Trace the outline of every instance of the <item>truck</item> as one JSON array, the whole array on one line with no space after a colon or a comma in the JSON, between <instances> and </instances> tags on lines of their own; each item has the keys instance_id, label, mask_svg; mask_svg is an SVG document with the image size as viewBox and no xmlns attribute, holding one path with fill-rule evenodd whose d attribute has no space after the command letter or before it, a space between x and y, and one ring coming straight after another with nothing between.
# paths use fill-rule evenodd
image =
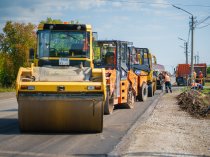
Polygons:
<instances>
[{"instance_id":1,"label":"truck","mask_svg":"<svg viewBox=\"0 0 210 157\"><path fill-rule=\"evenodd\" d=\"M19 127L21 132L98 132L98 133L103 131L103 121L104 105L107 100L106 78L105 69L103 68L94 68L93 63L93 44L92 29L91 25L83 24L67 24L43 24L39 25L37 33L37 51L30 49L30 58L33 62L30 67L21 67L18 73L16 83L16 93L18 105L18 115Z\"/></svg>"},{"instance_id":2,"label":"truck","mask_svg":"<svg viewBox=\"0 0 210 157\"><path fill-rule=\"evenodd\" d=\"M191 74L190 75L191 71L191 65L189 64L178 64L178 66L176 68L176 81L178 86L181 85L188 85L190 81L189 78ZM201 81L204 86L205 82L204 79L207 75L207 67L206 63L201 63L199 64L194 64L194 69L197 75L196 80L194 81L199 82ZM203 73L203 77L205 77L201 80L199 80L198 75L200 71Z\"/></svg>"},{"instance_id":3,"label":"truck","mask_svg":"<svg viewBox=\"0 0 210 157\"><path fill-rule=\"evenodd\" d=\"M178 64L178 66L176 68L176 82L178 86L183 85L187 85L190 74L190 65L188 64Z\"/></svg>"}]
</instances>

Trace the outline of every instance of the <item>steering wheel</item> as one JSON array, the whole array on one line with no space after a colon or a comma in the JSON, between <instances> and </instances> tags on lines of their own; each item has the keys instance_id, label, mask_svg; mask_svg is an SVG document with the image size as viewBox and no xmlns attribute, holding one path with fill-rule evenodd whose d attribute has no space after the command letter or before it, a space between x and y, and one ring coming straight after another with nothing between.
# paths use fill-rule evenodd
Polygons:
<instances>
[{"instance_id":1,"label":"steering wheel","mask_svg":"<svg viewBox=\"0 0 210 157\"><path fill-rule=\"evenodd\" d=\"M50 55L51 57L58 56L56 55L57 49L53 48L50 48Z\"/></svg>"}]
</instances>

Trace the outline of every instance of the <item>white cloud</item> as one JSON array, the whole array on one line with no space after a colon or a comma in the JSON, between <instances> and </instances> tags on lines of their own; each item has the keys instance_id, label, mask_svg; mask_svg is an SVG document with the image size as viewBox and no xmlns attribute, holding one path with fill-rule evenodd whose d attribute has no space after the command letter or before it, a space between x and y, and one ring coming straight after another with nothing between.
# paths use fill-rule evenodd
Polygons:
<instances>
[{"instance_id":1,"label":"white cloud","mask_svg":"<svg viewBox=\"0 0 210 157\"><path fill-rule=\"evenodd\" d=\"M157 3L155 4L151 4L151 6L153 6L155 8L163 8L161 9L166 8L167 8L171 6L165 4L171 4L166 0L153 0L153 3Z\"/></svg>"},{"instance_id":2,"label":"white cloud","mask_svg":"<svg viewBox=\"0 0 210 157\"><path fill-rule=\"evenodd\" d=\"M142 4L140 3L135 2L137 1L130 1L126 2L112 2L112 7L117 8L121 10L130 11L138 11L142 8Z\"/></svg>"},{"instance_id":3,"label":"white cloud","mask_svg":"<svg viewBox=\"0 0 210 157\"><path fill-rule=\"evenodd\" d=\"M123 3L122 5L122 2L112 2L112 6L114 7L118 7L116 8L122 7Z\"/></svg>"},{"instance_id":4,"label":"white cloud","mask_svg":"<svg viewBox=\"0 0 210 157\"><path fill-rule=\"evenodd\" d=\"M14 5L12 1L7 3L4 7L1 7L0 12L0 19L1 19L0 23L1 25L7 21L8 20L10 20L20 22L25 22L40 23L38 22L49 17L56 18L60 19L65 16L67 11L76 11L80 10L83 11L94 8L98 8L106 4L106 2L98 0L80 0L76 1L72 0L59 0L61 1L53 0L48 0L42 1L44 0L33 1L32 2L27 4L28 0L21 0L23 1L19 1Z\"/></svg>"}]
</instances>

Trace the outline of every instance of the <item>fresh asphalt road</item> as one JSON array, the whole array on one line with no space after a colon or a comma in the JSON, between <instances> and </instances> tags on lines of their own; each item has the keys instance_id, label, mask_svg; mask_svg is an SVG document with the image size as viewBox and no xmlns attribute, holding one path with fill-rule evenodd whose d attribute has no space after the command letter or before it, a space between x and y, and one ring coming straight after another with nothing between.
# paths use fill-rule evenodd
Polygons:
<instances>
[{"instance_id":1,"label":"fresh asphalt road","mask_svg":"<svg viewBox=\"0 0 210 157\"><path fill-rule=\"evenodd\" d=\"M113 114L104 116L104 128L103 133L93 134L39 134L29 134L31 133L24 134L20 133L18 127L17 110L18 110L16 98L15 98L14 94L2 96L0 96L0 156L18 156L22 157L41 156L47 157L60 156L70 156L74 155L79 156L105 156L114 149L115 146L119 143L122 138L136 121L145 111L156 98L160 95L161 91L156 91L155 97L148 98L146 102L135 102L135 109L118 109L114 110Z\"/></svg>"}]
</instances>

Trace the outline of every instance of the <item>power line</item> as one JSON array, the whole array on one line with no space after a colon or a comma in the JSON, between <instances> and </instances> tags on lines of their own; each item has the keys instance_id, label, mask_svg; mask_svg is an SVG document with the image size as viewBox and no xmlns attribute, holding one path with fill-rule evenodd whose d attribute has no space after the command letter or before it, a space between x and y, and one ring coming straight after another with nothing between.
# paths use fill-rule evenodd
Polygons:
<instances>
[{"instance_id":1,"label":"power line","mask_svg":"<svg viewBox=\"0 0 210 157\"><path fill-rule=\"evenodd\" d=\"M210 19L210 16L207 17L196 24L196 26L198 26L203 23L207 20Z\"/></svg>"},{"instance_id":2,"label":"power line","mask_svg":"<svg viewBox=\"0 0 210 157\"><path fill-rule=\"evenodd\" d=\"M162 5L171 5L171 3L167 3L155 2L151 2L139 1L135 1L121 0L101 0L99 1L104 1L109 2L107 1L111 2L115 2L128 3L136 3L147 4ZM206 5L202 5L196 4L192 5L188 4L184 4L176 3L178 4L173 4L176 5L182 6L197 7L208 7L206 8L210 7L210 6Z\"/></svg>"},{"instance_id":3,"label":"power line","mask_svg":"<svg viewBox=\"0 0 210 157\"><path fill-rule=\"evenodd\" d=\"M208 24L206 25L201 27L197 27L197 29L201 29L206 27L210 25L210 24Z\"/></svg>"}]
</instances>

